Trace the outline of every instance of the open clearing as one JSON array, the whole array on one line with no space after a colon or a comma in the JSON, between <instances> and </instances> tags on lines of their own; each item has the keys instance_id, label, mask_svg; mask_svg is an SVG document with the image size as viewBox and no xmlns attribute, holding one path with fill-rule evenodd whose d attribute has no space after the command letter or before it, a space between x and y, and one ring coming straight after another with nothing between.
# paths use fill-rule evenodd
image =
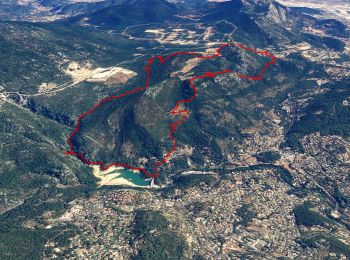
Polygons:
<instances>
[{"instance_id":1,"label":"open clearing","mask_svg":"<svg viewBox=\"0 0 350 260\"><path fill-rule=\"evenodd\" d=\"M136 72L120 67L98 68L93 69L91 63L87 63L82 65L74 61L69 63L65 73L73 78L73 82L80 82L86 80L87 82L100 83L106 84L106 85L118 83L124 84L130 79L136 76L137 74Z\"/></svg>"},{"instance_id":2,"label":"open clearing","mask_svg":"<svg viewBox=\"0 0 350 260\"><path fill-rule=\"evenodd\" d=\"M125 28L122 34L132 40L153 40L163 45L188 45L186 46L197 45L213 46L223 43L228 36L232 36L236 29L236 26L224 19L213 24L203 23L189 23L185 24L171 23L165 25L163 24L149 24L129 26Z\"/></svg>"}]
</instances>

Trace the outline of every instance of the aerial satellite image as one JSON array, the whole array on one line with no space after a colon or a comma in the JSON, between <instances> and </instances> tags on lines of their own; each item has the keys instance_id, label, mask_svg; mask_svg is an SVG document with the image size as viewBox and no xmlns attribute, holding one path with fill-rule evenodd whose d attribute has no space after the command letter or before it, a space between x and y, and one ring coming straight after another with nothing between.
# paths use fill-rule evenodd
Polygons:
<instances>
[{"instance_id":1,"label":"aerial satellite image","mask_svg":"<svg viewBox=\"0 0 350 260\"><path fill-rule=\"evenodd\" d=\"M176 260L277 259L350 259L350 0L0 0L0 259L18 260L55 259Z\"/></svg>"}]
</instances>

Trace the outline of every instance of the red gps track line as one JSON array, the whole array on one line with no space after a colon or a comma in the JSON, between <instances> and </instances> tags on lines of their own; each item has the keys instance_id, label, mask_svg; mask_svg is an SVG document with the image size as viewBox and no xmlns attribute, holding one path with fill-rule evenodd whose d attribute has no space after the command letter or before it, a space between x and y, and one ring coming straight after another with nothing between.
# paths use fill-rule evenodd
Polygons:
<instances>
[{"instance_id":1,"label":"red gps track line","mask_svg":"<svg viewBox=\"0 0 350 260\"><path fill-rule=\"evenodd\" d=\"M157 178L159 174L158 166L165 164L177 147L177 142L173 135L174 133L189 115L189 111L186 109L180 109L180 104L188 103L194 100L197 95L198 91L194 81L206 78L214 78L219 75L230 73L233 73L239 77L256 81L262 80L263 75L270 65L276 64L277 58L267 51L258 51L248 47L240 43L226 43L217 48L214 55L204 56L195 52L176 52L168 55L164 58L163 56L156 56L148 59L148 63L145 68L147 75L145 82L145 85L123 93L117 96L112 96L104 98L93 107L79 116L73 132L71 134L68 139L69 149L65 154L75 156L81 160L84 163L88 165L96 165L100 166L101 170L106 170L113 166L118 166L139 171L151 178ZM173 146L170 151L165 154L161 160L154 163L154 173L149 173L145 168L139 167L134 167L127 164L119 163L112 163L108 164L100 161L90 161L82 153L74 152L73 147L72 139L80 131L81 120L86 116L94 112L104 103L115 99L119 99L132 94L149 89L149 82L151 78L151 67L154 61L155 60L159 60L161 64L166 62L173 57L183 55L192 55L197 58L205 60L206 59L212 59L221 56L222 49L229 46L235 46L259 55L271 58L271 61L265 63L258 76L252 76L246 75L233 71L229 69L215 72L205 72L204 74L190 78L189 82L190 86L193 91L193 95L189 98L178 101L175 106L169 113L173 115L181 115L180 120L170 124L169 138L173 141Z\"/></svg>"}]
</instances>

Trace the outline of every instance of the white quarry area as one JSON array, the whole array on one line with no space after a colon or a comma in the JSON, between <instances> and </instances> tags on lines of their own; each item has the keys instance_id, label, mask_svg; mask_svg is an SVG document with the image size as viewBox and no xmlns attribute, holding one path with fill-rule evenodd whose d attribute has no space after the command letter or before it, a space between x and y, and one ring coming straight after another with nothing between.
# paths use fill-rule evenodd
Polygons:
<instances>
[{"instance_id":1,"label":"white quarry area","mask_svg":"<svg viewBox=\"0 0 350 260\"><path fill-rule=\"evenodd\" d=\"M69 63L67 68L64 72L68 75L71 76L74 82L88 81L89 82L109 84L122 83L126 83L130 79L136 76L138 74L135 72L121 67L95 68L92 67L91 63L87 63L82 65L74 61Z\"/></svg>"},{"instance_id":2,"label":"white quarry area","mask_svg":"<svg viewBox=\"0 0 350 260\"><path fill-rule=\"evenodd\" d=\"M211 27L206 28L200 27L204 32L201 34L195 31L186 29L176 28L167 29L167 30L159 28L160 29L149 29L145 30L145 33L154 34L155 40L162 44L166 44L187 45L198 45L200 40L208 41L213 36L215 32L213 28ZM213 43L216 44L218 43Z\"/></svg>"}]
</instances>

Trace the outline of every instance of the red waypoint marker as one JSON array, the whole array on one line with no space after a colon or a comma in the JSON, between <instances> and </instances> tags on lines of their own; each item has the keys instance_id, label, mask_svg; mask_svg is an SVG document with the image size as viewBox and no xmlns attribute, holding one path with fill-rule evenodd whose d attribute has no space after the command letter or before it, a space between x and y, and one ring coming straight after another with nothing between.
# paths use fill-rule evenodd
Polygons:
<instances>
[{"instance_id":1,"label":"red waypoint marker","mask_svg":"<svg viewBox=\"0 0 350 260\"><path fill-rule=\"evenodd\" d=\"M159 166L166 163L170 156L177 149L177 142L173 135L173 134L189 115L189 111L186 109L179 109L181 104L188 103L195 99L198 91L194 81L206 78L214 78L219 75L233 73L239 77L256 81L262 80L263 75L270 65L276 64L277 58L266 50L260 51L250 48L242 44L241 43L230 43L226 43L217 48L213 55L205 56L195 52L177 52L170 54L165 57L161 56L156 56L148 59L148 63L145 68L147 75L144 86L123 93L117 96L112 96L105 98L100 101L93 107L78 117L74 130L68 138L69 150L63 154L72 155L80 159L84 163L88 165L95 165L100 166L101 170L106 170L111 167L116 166L139 171L143 173L148 177L153 178L157 178L159 175ZM170 128L169 137L173 143L171 150L165 154L161 160L154 163L154 173L149 173L145 168L139 167L134 167L127 164L114 162L109 164L102 162L88 160L82 153L74 152L72 140L75 135L79 132L82 119L88 115L92 114L99 107L103 104L109 101L122 98L128 95L143 91L149 88L149 83L151 76L151 66L155 60L159 60L161 64L166 62L173 57L183 55L190 55L203 60L216 58L221 56L222 49L229 46L235 46L253 53L270 58L272 60L265 63L264 67L262 68L257 76L251 76L238 73L228 69L214 72L206 72L201 75L193 77L189 80L190 86L193 91L193 95L189 98L178 101L173 109L168 113L175 115L181 115L181 118L176 122L169 124Z\"/></svg>"}]
</instances>

